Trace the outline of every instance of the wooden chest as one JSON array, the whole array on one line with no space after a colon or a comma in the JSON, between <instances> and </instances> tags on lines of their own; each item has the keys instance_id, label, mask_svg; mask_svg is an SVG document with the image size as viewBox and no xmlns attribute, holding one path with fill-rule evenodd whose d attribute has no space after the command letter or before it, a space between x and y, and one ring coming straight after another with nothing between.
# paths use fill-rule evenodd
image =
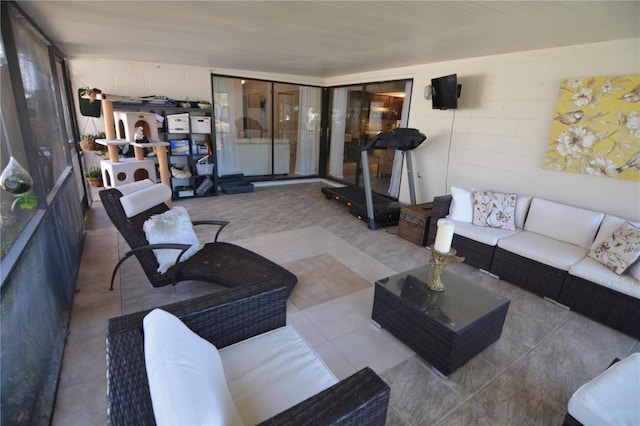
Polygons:
<instances>
[{"instance_id":1,"label":"wooden chest","mask_svg":"<svg viewBox=\"0 0 640 426\"><path fill-rule=\"evenodd\" d=\"M403 207L402 206L400 214L398 232L398 236L415 244L422 246L426 246L433 202Z\"/></svg>"}]
</instances>

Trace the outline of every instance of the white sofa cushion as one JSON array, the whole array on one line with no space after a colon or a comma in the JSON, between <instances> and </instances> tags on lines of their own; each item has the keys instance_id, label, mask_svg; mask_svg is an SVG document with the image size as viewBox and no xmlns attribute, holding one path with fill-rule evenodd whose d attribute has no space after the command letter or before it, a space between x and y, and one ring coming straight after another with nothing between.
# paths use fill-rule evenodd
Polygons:
<instances>
[{"instance_id":1,"label":"white sofa cushion","mask_svg":"<svg viewBox=\"0 0 640 426\"><path fill-rule=\"evenodd\" d=\"M124 210L127 217L130 218L155 206L171 199L172 193L171 188L164 184L154 184L149 180L144 180L140 186L123 189L128 193L120 198L120 202ZM143 184L150 181L151 185L145 185ZM120 186L118 189L124 194L123 190ZM128 185L135 185L139 182L136 182Z\"/></svg>"},{"instance_id":2,"label":"white sofa cushion","mask_svg":"<svg viewBox=\"0 0 640 426\"><path fill-rule=\"evenodd\" d=\"M221 360L216 347L193 332L175 316L160 309L154 309L143 319L145 361L154 415L157 425L241 425L242 420L229 393Z\"/></svg>"},{"instance_id":3,"label":"white sofa cushion","mask_svg":"<svg viewBox=\"0 0 640 426\"><path fill-rule=\"evenodd\" d=\"M580 387L571 397L568 403L568 413L585 426L596 425L640 425L640 353L635 353L613 365L598 376Z\"/></svg>"},{"instance_id":4,"label":"white sofa cushion","mask_svg":"<svg viewBox=\"0 0 640 426\"><path fill-rule=\"evenodd\" d=\"M515 213L515 224L516 228L520 229L524 229L524 224L531 204L532 196L526 195L518 195L517 197Z\"/></svg>"},{"instance_id":5,"label":"white sofa cushion","mask_svg":"<svg viewBox=\"0 0 640 426\"><path fill-rule=\"evenodd\" d=\"M292 328L286 326L221 349L220 354L231 396L238 408L244 424L257 424L305 400L338 382L335 377L321 360L298 334Z\"/></svg>"},{"instance_id":6,"label":"white sofa cushion","mask_svg":"<svg viewBox=\"0 0 640 426\"><path fill-rule=\"evenodd\" d=\"M527 231L534 232L552 238L582 247L586 249L590 248L604 216L604 214L562 204L538 198L534 198L531 203L524 228Z\"/></svg>"},{"instance_id":7,"label":"white sofa cushion","mask_svg":"<svg viewBox=\"0 0 640 426\"><path fill-rule=\"evenodd\" d=\"M591 257L587 256L576 263L569 268L569 273L573 275L624 294L640 299L640 281L628 274L618 275L608 268Z\"/></svg>"},{"instance_id":8,"label":"white sofa cushion","mask_svg":"<svg viewBox=\"0 0 640 426\"><path fill-rule=\"evenodd\" d=\"M448 218L452 220L464 222L468 223L472 222L473 212L472 196L471 191L458 187L452 186L451 189L452 200L450 205Z\"/></svg>"},{"instance_id":9,"label":"white sofa cushion","mask_svg":"<svg viewBox=\"0 0 640 426\"><path fill-rule=\"evenodd\" d=\"M513 193L504 193L484 191L475 191L472 193L473 205L473 210L472 221L473 225L487 227L509 230L515 230L515 214L517 194Z\"/></svg>"},{"instance_id":10,"label":"white sofa cushion","mask_svg":"<svg viewBox=\"0 0 640 426\"><path fill-rule=\"evenodd\" d=\"M183 255L180 260L184 261L192 256L204 246L198 239L195 232L190 218L185 208L181 206L177 206L161 214L154 215L147 219L143 225L143 229L146 237L149 244L171 243L182 244L190 244L191 246ZM181 251L177 249L159 249L153 250L159 265L157 271L162 274L175 264L177 257Z\"/></svg>"},{"instance_id":11,"label":"white sofa cushion","mask_svg":"<svg viewBox=\"0 0 640 426\"><path fill-rule=\"evenodd\" d=\"M510 236L506 237L499 240L497 246L511 252L538 262L561 270L568 271L570 266L574 264L587 255L587 249L536 233L526 231L522 231Z\"/></svg>"},{"instance_id":12,"label":"white sofa cushion","mask_svg":"<svg viewBox=\"0 0 640 426\"><path fill-rule=\"evenodd\" d=\"M454 234L462 236L490 246L496 246L500 239L514 234L520 231L516 230L507 230L496 228L476 226L470 223L458 221L452 221L454 224Z\"/></svg>"}]
</instances>

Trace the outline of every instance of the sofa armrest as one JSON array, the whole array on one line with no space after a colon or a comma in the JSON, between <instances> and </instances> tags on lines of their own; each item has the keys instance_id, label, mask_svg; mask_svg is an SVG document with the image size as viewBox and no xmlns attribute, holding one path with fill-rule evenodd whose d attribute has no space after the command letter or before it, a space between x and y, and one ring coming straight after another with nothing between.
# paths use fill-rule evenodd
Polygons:
<instances>
[{"instance_id":1,"label":"sofa armrest","mask_svg":"<svg viewBox=\"0 0 640 426\"><path fill-rule=\"evenodd\" d=\"M161 307L178 317L193 331L219 348L229 345L286 325L286 313L287 287L270 283L264 283L234 288ZM144 352L143 318L150 310L110 319L107 324L107 376L108 422L115 425L138 424L155 424L145 365Z\"/></svg>"},{"instance_id":2,"label":"sofa armrest","mask_svg":"<svg viewBox=\"0 0 640 426\"><path fill-rule=\"evenodd\" d=\"M437 223L439 219L446 217L449 213L450 206L452 201L452 195L446 195L434 197L429 229L427 241L427 247L434 244L437 230Z\"/></svg>"},{"instance_id":3,"label":"sofa armrest","mask_svg":"<svg viewBox=\"0 0 640 426\"><path fill-rule=\"evenodd\" d=\"M329 425L381 425L385 424L390 395L390 388L374 371L367 367L314 396L275 416L259 424L264 426L300 424Z\"/></svg>"}]
</instances>

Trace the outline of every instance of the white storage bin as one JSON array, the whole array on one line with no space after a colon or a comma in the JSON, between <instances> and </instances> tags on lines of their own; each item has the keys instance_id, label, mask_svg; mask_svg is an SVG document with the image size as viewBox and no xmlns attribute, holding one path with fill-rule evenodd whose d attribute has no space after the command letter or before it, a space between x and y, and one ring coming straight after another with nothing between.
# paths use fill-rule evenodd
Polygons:
<instances>
[{"instance_id":1,"label":"white storage bin","mask_svg":"<svg viewBox=\"0 0 640 426\"><path fill-rule=\"evenodd\" d=\"M191 133L200 133L207 134L211 133L211 117L205 116L190 116L191 128Z\"/></svg>"},{"instance_id":2,"label":"white storage bin","mask_svg":"<svg viewBox=\"0 0 640 426\"><path fill-rule=\"evenodd\" d=\"M189 124L189 113L182 113L178 114L167 115L167 131L170 133L190 133Z\"/></svg>"}]
</instances>

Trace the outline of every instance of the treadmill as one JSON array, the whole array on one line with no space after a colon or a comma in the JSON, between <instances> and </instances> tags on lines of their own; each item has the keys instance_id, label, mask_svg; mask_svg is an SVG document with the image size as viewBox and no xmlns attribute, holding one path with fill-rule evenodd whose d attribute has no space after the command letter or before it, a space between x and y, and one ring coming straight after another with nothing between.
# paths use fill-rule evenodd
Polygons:
<instances>
[{"instance_id":1,"label":"treadmill","mask_svg":"<svg viewBox=\"0 0 640 426\"><path fill-rule=\"evenodd\" d=\"M369 151L375 149L385 150L389 149L402 151L406 162L411 205L416 205L415 187L411 151L417 148L427 137L416 129L406 128L398 128L387 132L378 134L367 144L360 148L361 159L365 188L360 188L357 184L343 187L324 187L320 189L327 199L334 199L349 208L349 213L366 222L370 229L375 230L381 227L397 225L399 221L400 209L404 204L385 196L373 193L371 183L368 155Z\"/></svg>"}]
</instances>

